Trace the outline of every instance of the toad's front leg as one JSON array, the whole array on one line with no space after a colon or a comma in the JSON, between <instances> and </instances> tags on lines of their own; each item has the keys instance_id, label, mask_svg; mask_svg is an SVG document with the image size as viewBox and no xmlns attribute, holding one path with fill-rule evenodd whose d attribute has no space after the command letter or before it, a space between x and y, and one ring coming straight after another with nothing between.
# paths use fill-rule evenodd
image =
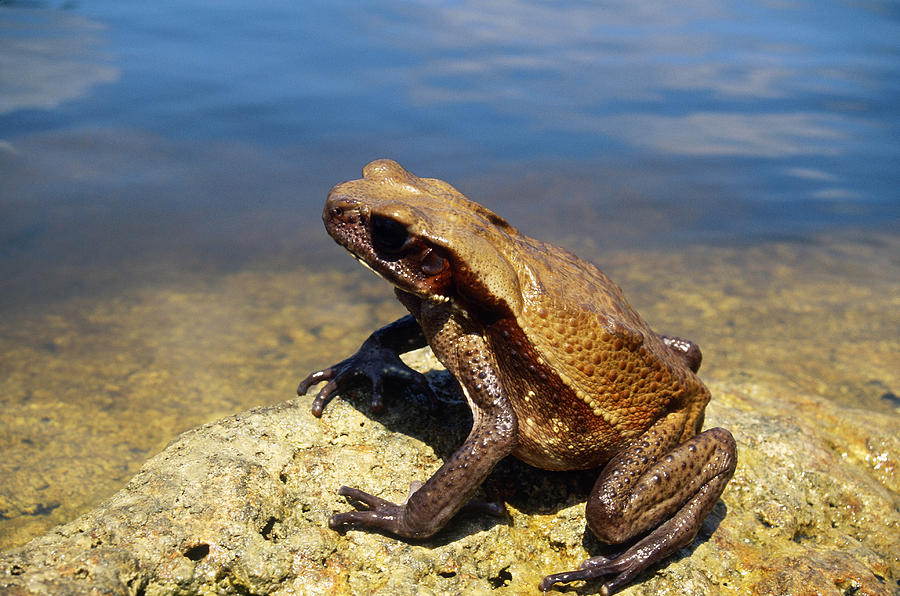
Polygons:
<instances>
[{"instance_id":1,"label":"toad's front leg","mask_svg":"<svg viewBox=\"0 0 900 596\"><path fill-rule=\"evenodd\" d=\"M586 509L587 521L594 534L604 542L616 544L647 534L620 555L613 558L597 557L586 560L579 570L547 576L540 585L546 591L554 584L614 575L602 588L604 594L611 594L637 576L640 572L686 545L692 540L733 474L736 466L736 446L732 435L725 429L715 427L697 435L682 444L676 445L681 433L680 413L674 413L660 420L635 442L608 463L595 484Z\"/></svg>"},{"instance_id":2,"label":"toad's front leg","mask_svg":"<svg viewBox=\"0 0 900 596\"><path fill-rule=\"evenodd\" d=\"M322 381L328 381L317 394L312 403L311 410L314 416L320 417L326 404L337 391L345 389L362 378L368 378L371 384L371 406L374 412L381 412L384 406L382 396L385 379L395 379L407 382L412 388L427 396L433 405L436 400L424 376L410 368L400 359L399 355L427 345L419 323L410 314L400 319L373 332L354 355L328 368L311 373L300 383L297 391L298 395L304 395L311 386Z\"/></svg>"},{"instance_id":3,"label":"toad's front leg","mask_svg":"<svg viewBox=\"0 0 900 596\"><path fill-rule=\"evenodd\" d=\"M355 489L341 487L340 494L350 497L368 509L335 514L329 521L329 526L336 529L347 524L357 524L380 529L408 538L425 538L440 530L459 509L464 506L496 464L514 449L517 430L516 418L498 377L494 361L482 338L476 334L468 334L453 320L444 320L438 329L430 329L434 325L423 324L426 334L447 368L453 372L463 387L473 413L473 428L463 445L419 488L402 504L396 504Z\"/></svg>"}]
</instances>

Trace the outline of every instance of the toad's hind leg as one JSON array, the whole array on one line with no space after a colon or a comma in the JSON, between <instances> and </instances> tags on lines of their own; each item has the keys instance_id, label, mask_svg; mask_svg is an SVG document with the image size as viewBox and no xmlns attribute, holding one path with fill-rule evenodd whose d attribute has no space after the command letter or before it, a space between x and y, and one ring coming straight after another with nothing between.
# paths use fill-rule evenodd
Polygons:
<instances>
[{"instance_id":1,"label":"toad's hind leg","mask_svg":"<svg viewBox=\"0 0 900 596\"><path fill-rule=\"evenodd\" d=\"M685 363L695 374L699 369L702 362L702 353L698 345L688 340L682 338L671 336L660 336L667 347L673 352L683 359Z\"/></svg>"},{"instance_id":2,"label":"toad's hind leg","mask_svg":"<svg viewBox=\"0 0 900 596\"><path fill-rule=\"evenodd\" d=\"M618 544L648 533L623 553L611 559L596 557L585 561L579 570L547 576L541 584L541 589L546 590L556 583L593 579L609 575L614 576L603 585L603 592L608 595L628 583L642 571L686 545L692 540L733 474L736 463L736 447L732 435L726 430L719 428L710 429L673 448L678 436L672 416L661 420L630 446L607 464L597 481L587 504L586 515L589 526L596 536L607 543Z\"/></svg>"}]
</instances>

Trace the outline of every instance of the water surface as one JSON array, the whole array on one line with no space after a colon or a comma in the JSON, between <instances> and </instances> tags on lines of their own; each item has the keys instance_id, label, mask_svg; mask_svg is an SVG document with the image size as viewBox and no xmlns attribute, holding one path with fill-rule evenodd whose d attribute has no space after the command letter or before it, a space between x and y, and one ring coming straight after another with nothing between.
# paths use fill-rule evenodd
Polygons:
<instances>
[{"instance_id":1,"label":"water surface","mask_svg":"<svg viewBox=\"0 0 900 596\"><path fill-rule=\"evenodd\" d=\"M109 495L181 430L246 408L289 399L302 375L347 355L373 328L402 314L388 287L360 268L327 238L319 219L323 198L332 184L355 176L370 159L391 156L419 175L444 178L534 236L560 243L601 264L657 329L692 337L705 349L703 376L712 386L740 377L762 388L778 386L895 416L900 405L900 243L900 162L900 13L895 2L539 2L535 1L317 2L229 2L0 2L0 412L0 547L18 544Z\"/></svg>"}]
</instances>

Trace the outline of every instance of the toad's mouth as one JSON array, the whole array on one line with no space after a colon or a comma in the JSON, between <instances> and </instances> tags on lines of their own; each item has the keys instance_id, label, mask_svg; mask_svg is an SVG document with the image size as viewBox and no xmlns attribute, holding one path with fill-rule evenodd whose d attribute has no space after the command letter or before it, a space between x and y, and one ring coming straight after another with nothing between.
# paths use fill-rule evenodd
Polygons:
<instances>
[{"instance_id":1,"label":"toad's mouth","mask_svg":"<svg viewBox=\"0 0 900 596\"><path fill-rule=\"evenodd\" d=\"M445 294L434 292L430 292L423 290L404 284L402 286L395 281L391 279L384 273L379 271L351 250L347 249L356 261L385 281L396 287L401 287L403 291L411 293L424 300L440 303L451 303L452 297Z\"/></svg>"}]
</instances>

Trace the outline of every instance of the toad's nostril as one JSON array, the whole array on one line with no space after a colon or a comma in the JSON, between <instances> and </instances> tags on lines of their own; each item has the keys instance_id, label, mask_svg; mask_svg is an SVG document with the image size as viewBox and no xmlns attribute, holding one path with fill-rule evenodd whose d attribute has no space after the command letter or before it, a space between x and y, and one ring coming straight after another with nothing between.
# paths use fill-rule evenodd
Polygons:
<instances>
[{"instance_id":1,"label":"toad's nostril","mask_svg":"<svg viewBox=\"0 0 900 596\"><path fill-rule=\"evenodd\" d=\"M326 202L323 215L327 219L332 219L349 222L358 216L360 209L360 205L358 201L347 196L339 192L332 192Z\"/></svg>"}]
</instances>

